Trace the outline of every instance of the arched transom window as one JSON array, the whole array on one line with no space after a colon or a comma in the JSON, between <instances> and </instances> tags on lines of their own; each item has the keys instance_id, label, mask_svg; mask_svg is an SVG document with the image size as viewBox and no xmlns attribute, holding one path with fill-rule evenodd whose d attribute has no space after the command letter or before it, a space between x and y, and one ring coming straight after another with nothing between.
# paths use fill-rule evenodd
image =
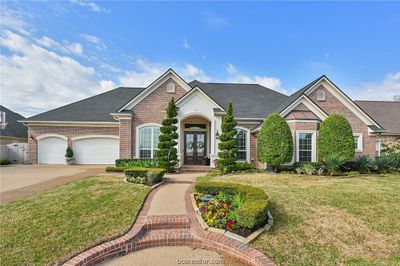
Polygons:
<instances>
[{"instance_id":1,"label":"arched transom window","mask_svg":"<svg viewBox=\"0 0 400 266\"><path fill-rule=\"evenodd\" d=\"M237 133L236 137L238 142L238 148L237 159L240 161L247 161L247 144L247 136L248 132L242 129L237 129Z\"/></svg>"},{"instance_id":2,"label":"arched transom window","mask_svg":"<svg viewBox=\"0 0 400 266\"><path fill-rule=\"evenodd\" d=\"M139 157L142 158L156 158L156 153L159 139L160 131L160 127L158 126L146 126L139 129Z\"/></svg>"}]
</instances>

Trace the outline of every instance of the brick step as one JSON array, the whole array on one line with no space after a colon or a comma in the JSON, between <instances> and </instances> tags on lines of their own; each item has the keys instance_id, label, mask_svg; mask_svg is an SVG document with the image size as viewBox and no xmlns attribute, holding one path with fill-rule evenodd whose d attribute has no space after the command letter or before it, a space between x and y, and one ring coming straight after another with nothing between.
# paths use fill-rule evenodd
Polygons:
<instances>
[{"instance_id":1,"label":"brick step","mask_svg":"<svg viewBox=\"0 0 400 266\"><path fill-rule=\"evenodd\" d=\"M184 173L191 172L212 172L213 170L210 166L196 165L183 165L180 169L181 172L186 172Z\"/></svg>"},{"instance_id":2,"label":"brick step","mask_svg":"<svg viewBox=\"0 0 400 266\"><path fill-rule=\"evenodd\" d=\"M134 242L134 246L139 249L149 247L161 246L172 245L181 245L188 244L192 243L197 240L197 236L196 238L189 229L159 229L157 230L151 230L146 232L138 239Z\"/></svg>"},{"instance_id":3,"label":"brick step","mask_svg":"<svg viewBox=\"0 0 400 266\"><path fill-rule=\"evenodd\" d=\"M147 216L143 227L148 231L152 230L167 229L181 229L190 228L190 220L188 216L189 215L182 214L184 215L155 215Z\"/></svg>"}]
</instances>

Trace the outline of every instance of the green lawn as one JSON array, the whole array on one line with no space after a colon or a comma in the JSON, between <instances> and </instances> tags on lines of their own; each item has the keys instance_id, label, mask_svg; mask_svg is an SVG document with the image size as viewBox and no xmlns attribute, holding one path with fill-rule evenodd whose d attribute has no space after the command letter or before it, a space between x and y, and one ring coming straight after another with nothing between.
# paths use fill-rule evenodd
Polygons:
<instances>
[{"instance_id":1,"label":"green lawn","mask_svg":"<svg viewBox=\"0 0 400 266\"><path fill-rule=\"evenodd\" d=\"M247 183L264 189L269 196L271 213L274 217L274 225L270 232L265 233L251 244L264 253L280 265L400 265L400 175L358 176L349 178L312 176L283 174L259 174L246 174L214 177L210 180Z\"/></svg>"},{"instance_id":2,"label":"green lawn","mask_svg":"<svg viewBox=\"0 0 400 266\"><path fill-rule=\"evenodd\" d=\"M24 199L0 206L0 265L38 265L59 263L78 252L94 245L113 238L126 232L132 224L141 207L144 200L150 189L126 183L120 178L103 176L89 177Z\"/></svg>"}]
</instances>

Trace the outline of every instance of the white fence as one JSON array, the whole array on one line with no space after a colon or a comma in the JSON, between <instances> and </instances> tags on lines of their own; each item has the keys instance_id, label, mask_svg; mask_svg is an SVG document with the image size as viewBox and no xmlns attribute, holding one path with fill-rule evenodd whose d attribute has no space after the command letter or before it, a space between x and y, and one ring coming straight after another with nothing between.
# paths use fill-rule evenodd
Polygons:
<instances>
[{"instance_id":1,"label":"white fence","mask_svg":"<svg viewBox=\"0 0 400 266\"><path fill-rule=\"evenodd\" d=\"M13 144L1 145L0 146L0 159L3 160L8 160L12 163L25 164L27 161L27 143L11 143Z\"/></svg>"}]
</instances>

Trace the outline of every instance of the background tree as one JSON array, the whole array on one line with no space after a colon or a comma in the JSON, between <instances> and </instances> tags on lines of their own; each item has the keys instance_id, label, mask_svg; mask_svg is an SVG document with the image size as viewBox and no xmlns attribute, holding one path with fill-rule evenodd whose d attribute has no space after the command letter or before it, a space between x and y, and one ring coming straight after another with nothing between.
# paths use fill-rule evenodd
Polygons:
<instances>
[{"instance_id":1,"label":"background tree","mask_svg":"<svg viewBox=\"0 0 400 266\"><path fill-rule=\"evenodd\" d=\"M339 158L344 161L347 161L353 159L355 155L355 144L352 129L350 124L346 118L340 115L335 114L331 115L321 123L317 143L318 157L320 161L324 162L330 157L335 157Z\"/></svg>"},{"instance_id":2,"label":"background tree","mask_svg":"<svg viewBox=\"0 0 400 266\"><path fill-rule=\"evenodd\" d=\"M223 118L221 128L222 132L219 137L220 141L218 145L219 150L218 155L219 156L218 165L221 171L225 173L231 172L236 170L236 165L237 157L236 157L238 150L238 145L236 137L237 131L235 128L237 124L234 118L233 111L233 107L231 102L229 102L226 114Z\"/></svg>"},{"instance_id":3,"label":"background tree","mask_svg":"<svg viewBox=\"0 0 400 266\"><path fill-rule=\"evenodd\" d=\"M257 138L257 156L259 161L267 163L269 165L276 171L279 165L284 163L291 162L293 155L293 141L291 132L289 127L285 119L278 114L270 114L266 119L261 128Z\"/></svg>"},{"instance_id":4,"label":"background tree","mask_svg":"<svg viewBox=\"0 0 400 266\"><path fill-rule=\"evenodd\" d=\"M174 98L172 98L168 104L166 116L162 122L162 126L160 128L160 133L157 154L157 159L158 157L160 167L164 168L168 172L173 172L177 164L177 150L176 145L178 144L177 139L178 139L177 126L178 119L176 118L178 110L176 106Z\"/></svg>"}]
</instances>

